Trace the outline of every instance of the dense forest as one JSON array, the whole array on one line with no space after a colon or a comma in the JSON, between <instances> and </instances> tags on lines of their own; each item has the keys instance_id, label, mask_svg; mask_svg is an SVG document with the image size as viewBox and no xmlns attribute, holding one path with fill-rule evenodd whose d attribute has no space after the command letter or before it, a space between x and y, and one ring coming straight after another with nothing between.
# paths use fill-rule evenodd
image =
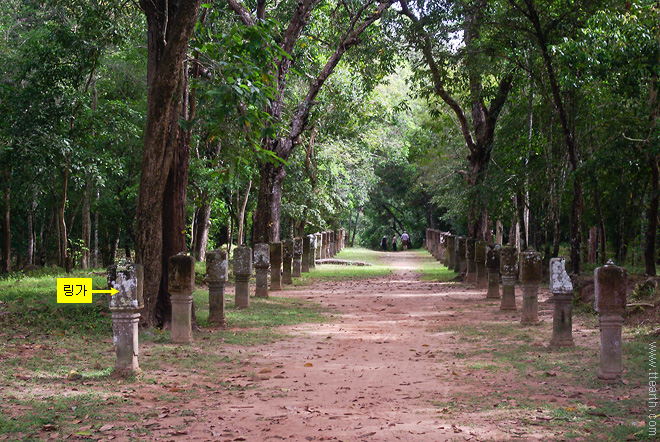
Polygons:
<instances>
[{"instance_id":1,"label":"dense forest","mask_svg":"<svg viewBox=\"0 0 660 442\"><path fill-rule=\"evenodd\" d=\"M300 1L178 0L4 0L0 5L0 150L2 272L26 270L36 266L103 267L125 253L145 264L145 290L163 290L162 265L167 256L186 250L202 261L206 250L272 241L326 229L347 228L349 243L376 248L382 237L408 231L418 247L429 227L489 240L499 236L523 249L531 246L549 256L567 255L574 274L610 259L651 275L657 274L660 177L658 131L660 52L660 5L657 1L515 0L384 0Z\"/></svg>"}]
</instances>

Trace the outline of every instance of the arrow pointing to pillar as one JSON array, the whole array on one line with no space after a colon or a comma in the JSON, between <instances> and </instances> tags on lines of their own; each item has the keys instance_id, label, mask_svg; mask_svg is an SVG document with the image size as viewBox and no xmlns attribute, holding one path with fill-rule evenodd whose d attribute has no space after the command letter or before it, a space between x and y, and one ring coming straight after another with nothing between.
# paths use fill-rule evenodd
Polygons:
<instances>
[{"instance_id":1,"label":"arrow pointing to pillar","mask_svg":"<svg viewBox=\"0 0 660 442\"><path fill-rule=\"evenodd\" d=\"M92 290L93 293L110 293L111 296L114 295L119 292L119 291L114 288L110 288L112 289L102 290Z\"/></svg>"}]
</instances>

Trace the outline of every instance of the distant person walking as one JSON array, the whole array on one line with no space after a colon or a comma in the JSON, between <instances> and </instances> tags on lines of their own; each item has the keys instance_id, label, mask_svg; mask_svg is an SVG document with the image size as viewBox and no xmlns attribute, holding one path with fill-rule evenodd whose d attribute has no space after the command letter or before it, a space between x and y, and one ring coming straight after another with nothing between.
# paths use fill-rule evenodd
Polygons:
<instances>
[{"instance_id":1,"label":"distant person walking","mask_svg":"<svg viewBox=\"0 0 660 442\"><path fill-rule=\"evenodd\" d=\"M404 230L403 234L401 235L402 245L402 250L406 251L409 244L410 238L406 231Z\"/></svg>"},{"instance_id":2,"label":"distant person walking","mask_svg":"<svg viewBox=\"0 0 660 442\"><path fill-rule=\"evenodd\" d=\"M387 243L387 237L385 236L384 235L381 241L381 247L382 251L386 251L388 250Z\"/></svg>"},{"instance_id":3,"label":"distant person walking","mask_svg":"<svg viewBox=\"0 0 660 442\"><path fill-rule=\"evenodd\" d=\"M393 235L392 242L392 251L397 251L397 242L396 235Z\"/></svg>"}]
</instances>

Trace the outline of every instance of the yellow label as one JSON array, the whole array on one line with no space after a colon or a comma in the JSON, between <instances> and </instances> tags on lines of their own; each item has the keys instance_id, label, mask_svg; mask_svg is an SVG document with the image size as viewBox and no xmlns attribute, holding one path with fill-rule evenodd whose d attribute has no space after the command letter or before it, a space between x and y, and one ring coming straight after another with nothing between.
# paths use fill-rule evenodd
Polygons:
<instances>
[{"instance_id":1,"label":"yellow label","mask_svg":"<svg viewBox=\"0 0 660 442\"><path fill-rule=\"evenodd\" d=\"M57 303L92 303L92 278L57 278Z\"/></svg>"}]
</instances>

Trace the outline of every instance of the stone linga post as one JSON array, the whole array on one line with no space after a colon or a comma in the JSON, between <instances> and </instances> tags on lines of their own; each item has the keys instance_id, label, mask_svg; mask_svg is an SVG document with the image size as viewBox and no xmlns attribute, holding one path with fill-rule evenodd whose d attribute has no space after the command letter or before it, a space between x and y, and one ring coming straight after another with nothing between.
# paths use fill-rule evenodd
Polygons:
<instances>
[{"instance_id":1,"label":"stone linga post","mask_svg":"<svg viewBox=\"0 0 660 442\"><path fill-rule=\"evenodd\" d=\"M292 270L293 248L293 240L289 239L285 239L282 244L283 244L283 261L282 284L289 285L293 283L292 278Z\"/></svg>"},{"instance_id":2,"label":"stone linga post","mask_svg":"<svg viewBox=\"0 0 660 442\"><path fill-rule=\"evenodd\" d=\"M552 347L570 347L574 345L572 334L572 317L573 287L570 278L565 269L565 258L552 258L550 261L549 275L550 279L549 289L552 294L552 301L554 305L553 312L553 333L550 345Z\"/></svg>"},{"instance_id":3,"label":"stone linga post","mask_svg":"<svg viewBox=\"0 0 660 442\"><path fill-rule=\"evenodd\" d=\"M521 318L521 323L525 325L534 325L539 323L538 314L538 287L542 279L542 260L540 252L530 251L526 251L521 254L521 283L523 294L523 300Z\"/></svg>"},{"instance_id":4,"label":"stone linga post","mask_svg":"<svg viewBox=\"0 0 660 442\"><path fill-rule=\"evenodd\" d=\"M623 370L622 363L622 345L621 347L623 317L626 307L626 294L627 274L625 269L617 266L610 260L605 266L596 268L594 272L595 288L595 310L599 313L600 336L600 369L597 377L604 381L615 381L621 378Z\"/></svg>"},{"instance_id":5,"label":"stone linga post","mask_svg":"<svg viewBox=\"0 0 660 442\"><path fill-rule=\"evenodd\" d=\"M206 253L206 261L207 281L209 289L209 323L216 324L223 328L227 327L225 312L225 288L228 277L228 265L227 252L222 250L213 250Z\"/></svg>"},{"instance_id":6,"label":"stone linga post","mask_svg":"<svg viewBox=\"0 0 660 442\"><path fill-rule=\"evenodd\" d=\"M170 257L168 260L168 291L170 295L172 307L171 338L172 342L179 343L187 343L192 342L192 320L191 316L193 299L192 294L194 290L195 264L195 259L191 255L179 254Z\"/></svg>"},{"instance_id":7,"label":"stone linga post","mask_svg":"<svg viewBox=\"0 0 660 442\"><path fill-rule=\"evenodd\" d=\"M244 246L239 246L234 249L233 270L235 281L235 305L240 308L249 308L249 280L252 273L252 251L250 247Z\"/></svg>"},{"instance_id":8,"label":"stone linga post","mask_svg":"<svg viewBox=\"0 0 660 442\"><path fill-rule=\"evenodd\" d=\"M486 265L488 276L488 288L486 298L491 299L499 299L500 295L499 290L500 266L500 252L501 246L497 245L488 245L486 252Z\"/></svg>"},{"instance_id":9,"label":"stone linga post","mask_svg":"<svg viewBox=\"0 0 660 442\"><path fill-rule=\"evenodd\" d=\"M500 271L502 278L502 294L500 310L516 310L515 291L515 284L517 273L517 257L516 248L511 246L505 246L500 249Z\"/></svg>"},{"instance_id":10,"label":"stone linga post","mask_svg":"<svg viewBox=\"0 0 660 442\"><path fill-rule=\"evenodd\" d=\"M270 265L270 245L266 243L254 244L254 259L253 263L256 275L255 288L255 297L260 298L268 298L268 276Z\"/></svg>"},{"instance_id":11,"label":"stone linga post","mask_svg":"<svg viewBox=\"0 0 660 442\"><path fill-rule=\"evenodd\" d=\"M275 291L278 290L282 290L281 276L282 266L282 242L271 242L270 245L271 283L270 288Z\"/></svg>"},{"instance_id":12,"label":"stone linga post","mask_svg":"<svg viewBox=\"0 0 660 442\"><path fill-rule=\"evenodd\" d=\"M143 266L134 264L128 260L121 260L108 268L107 275L108 286L119 291L111 296L109 306L112 316L113 336L116 354L116 362L113 374L120 377L127 377L141 372L138 362L139 352L138 347L138 323L140 316L139 310L143 308Z\"/></svg>"}]
</instances>

